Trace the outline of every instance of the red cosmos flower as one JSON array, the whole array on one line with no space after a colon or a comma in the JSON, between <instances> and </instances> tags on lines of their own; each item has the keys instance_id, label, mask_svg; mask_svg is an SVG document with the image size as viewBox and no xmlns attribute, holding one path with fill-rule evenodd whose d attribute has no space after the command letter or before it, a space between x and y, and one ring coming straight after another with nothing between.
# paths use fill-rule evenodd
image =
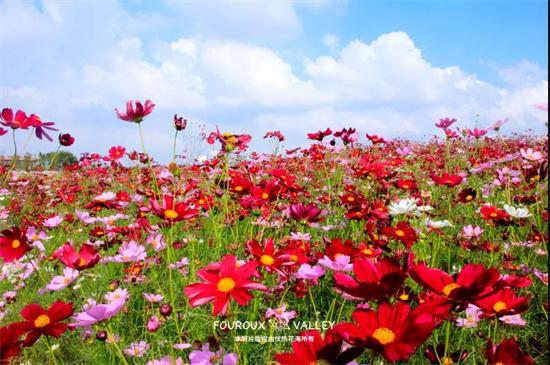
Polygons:
<instances>
[{"instance_id":1,"label":"red cosmos flower","mask_svg":"<svg viewBox=\"0 0 550 365\"><path fill-rule=\"evenodd\" d=\"M397 301L393 307L385 301L380 304L377 312L370 309L366 310L361 309L353 312L352 317L355 323L342 323L335 326L335 330L350 344L362 348L367 347L378 353L383 355L386 360L392 362L408 360L418 347L429 338L436 326L435 319L427 307L421 305L412 311L408 304Z\"/></svg>"},{"instance_id":2,"label":"red cosmos flower","mask_svg":"<svg viewBox=\"0 0 550 365\"><path fill-rule=\"evenodd\" d=\"M480 208L480 213L485 220L504 220L509 218L509 214L506 211L499 209L492 205L488 204L486 204Z\"/></svg>"},{"instance_id":3,"label":"red cosmos flower","mask_svg":"<svg viewBox=\"0 0 550 365\"><path fill-rule=\"evenodd\" d=\"M488 365L519 365L517 364L528 365L535 364L534 360L529 356L524 354L519 347L514 338L503 340L500 344L495 346L489 338L484 354L487 360Z\"/></svg>"},{"instance_id":4,"label":"red cosmos flower","mask_svg":"<svg viewBox=\"0 0 550 365\"><path fill-rule=\"evenodd\" d=\"M198 215L199 212L197 208L191 207L185 202L175 202L172 195L165 194L163 197L162 207L155 199L151 199L150 202L151 207L154 213L161 218L169 222L175 222L183 220L187 220L193 218Z\"/></svg>"},{"instance_id":5,"label":"red cosmos flower","mask_svg":"<svg viewBox=\"0 0 550 365\"><path fill-rule=\"evenodd\" d=\"M60 134L58 138L59 140L60 145L65 146L71 146L74 142L75 140L76 139L69 134L67 133L65 134Z\"/></svg>"},{"instance_id":6,"label":"red cosmos flower","mask_svg":"<svg viewBox=\"0 0 550 365\"><path fill-rule=\"evenodd\" d=\"M475 128L472 130L468 128L466 130L466 134L471 137L478 139L487 134L488 131L486 130Z\"/></svg>"},{"instance_id":7,"label":"red cosmos flower","mask_svg":"<svg viewBox=\"0 0 550 365\"><path fill-rule=\"evenodd\" d=\"M387 142L385 139L376 135L369 135L367 132L366 136L374 145L378 144L382 144Z\"/></svg>"},{"instance_id":8,"label":"red cosmos flower","mask_svg":"<svg viewBox=\"0 0 550 365\"><path fill-rule=\"evenodd\" d=\"M519 314L528 308L529 297L518 297L512 289L508 288L504 288L504 289L478 300L473 303L484 311L483 316L488 317Z\"/></svg>"},{"instance_id":9,"label":"red cosmos flower","mask_svg":"<svg viewBox=\"0 0 550 365\"><path fill-rule=\"evenodd\" d=\"M10 359L16 356L20 353L22 341L18 340L24 332L20 327L14 323L0 328L0 364L4 365L8 365L10 363Z\"/></svg>"},{"instance_id":10,"label":"red cosmos flower","mask_svg":"<svg viewBox=\"0 0 550 365\"><path fill-rule=\"evenodd\" d=\"M311 339L311 341L293 341L292 346L293 352L289 353L281 353L275 354L275 360L282 365L300 365L323 364L347 364L359 356L363 351L363 349L351 347L342 352L343 339L335 330L328 330L323 339L320 333L316 330L310 330L299 333L301 338Z\"/></svg>"},{"instance_id":11,"label":"red cosmos flower","mask_svg":"<svg viewBox=\"0 0 550 365\"><path fill-rule=\"evenodd\" d=\"M486 269L480 264L468 264L464 266L460 273L458 273L455 280L447 273L439 269L430 269L424 263L420 263L413 266L410 271L410 276L419 284L426 289L446 297L454 301L463 302L467 302L476 300L497 282L500 276L499 272L495 269Z\"/></svg>"},{"instance_id":12,"label":"red cosmos flower","mask_svg":"<svg viewBox=\"0 0 550 365\"><path fill-rule=\"evenodd\" d=\"M56 124L53 122L42 122L40 118L40 117L37 116L33 114L29 117L29 119L31 126L35 128L35 134L38 139L42 139L43 136L47 138L49 141L53 141L52 137L48 135L45 129L53 131L58 131L58 129L51 127Z\"/></svg>"},{"instance_id":13,"label":"red cosmos flower","mask_svg":"<svg viewBox=\"0 0 550 365\"><path fill-rule=\"evenodd\" d=\"M396 187L406 190L415 190L417 187L417 185L415 181L410 179L401 179L396 182Z\"/></svg>"},{"instance_id":14,"label":"red cosmos flower","mask_svg":"<svg viewBox=\"0 0 550 365\"><path fill-rule=\"evenodd\" d=\"M462 203L467 203L471 202L475 200L477 195L476 191L470 188L467 188L463 190L458 194L458 200Z\"/></svg>"},{"instance_id":15,"label":"red cosmos flower","mask_svg":"<svg viewBox=\"0 0 550 365\"><path fill-rule=\"evenodd\" d=\"M284 135L279 131L269 131L264 135L264 139L268 138L272 138L276 139L280 142L284 141L285 139Z\"/></svg>"},{"instance_id":16,"label":"red cosmos flower","mask_svg":"<svg viewBox=\"0 0 550 365\"><path fill-rule=\"evenodd\" d=\"M437 184L440 185L444 185L449 187L453 187L459 185L463 180L462 176L456 175L451 175L447 173L443 173L443 175L439 176L433 174L430 176L433 181Z\"/></svg>"},{"instance_id":17,"label":"red cosmos flower","mask_svg":"<svg viewBox=\"0 0 550 365\"><path fill-rule=\"evenodd\" d=\"M424 353L425 357L429 360L431 364L443 365L450 364L457 364L463 362L468 357L468 353L464 350L451 353L447 354L447 357L445 357L445 344L439 344L441 345L427 347Z\"/></svg>"},{"instance_id":18,"label":"red cosmos flower","mask_svg":"<svg viewBox=\"0 0 550 365\"><path fill-rule=\"evenodd\" d=\"M353 271L357 280L349 275L342 272L334 272L335 287L346 294L358 299L373 300L379 300L393 295L400 289L406 277L406 275L396 260L385 258L374 264L370 259L363 258L359 258L354 262Z\"/></svg>"},{"instance_id":19,"label":"red cosmos flower","mask_svg":"<svg viewBox=\"0 0 550 365\"><path fill-rule=\"evenodd\" d=\"M418 240L418 236L415 230L407 223L407 222L403 221L398 223L395 227L384 227L382 230L382 234L383 234L401 242L408 248L411 248L416 241Z\"/></svg>"},{"instance_id":20,"label":"red cosmos flower","mask_svg":"<svg viewBox=\"0 0 550 365\"><path fill-rule=\"evenodd\" d=\"M139 123L148 115L154 110L155 104L152 103L151 100L146 100L144 105L139 101L135 101L135 108L134 108L132 99L126 102L126 113L121 113L116 107L115 110L118 118L124 121Z\"/></svg>"},{"instance_id":21,"label":"red cosmos flower","mask_svg":"<svg viewBox=\"0 0 550 365\"><path fill-rule=\"evenodd\" d=\"M444 129L445 134L448 139L454 139L459 137L458 133L450 129Z\"/></svg>"},{"instance_id":22,"label":"red cosmos flower","mask_svg":"<svg viewBox=\"0 0 550 365\"><path fill-rule=\"evenodd\" d=\"M250 190L252 197L259 201L260 205L267 202L275 200L277 197L281 188L278 179L271 179L258 186L252 186Z\"/></svg>"},{"instance_id":23,"label":"red cosmos flower","mask_svg":"<svg viewBox=\"0 0 550 365\"><path fill-rule=\"evenodd\" d=\"M257 266L256 262L252 261L238 267L236 257L232 255L225 255L222 261L218 272L209 271L204 268L197 272L197 275L206 282L192 284L186 287L184 293L189 299L190 304L193 308L213 301L213 316L221 315L224 316L227 312L231 298L235 300L240 306L245 306L253 297L248 290L259 290L264 291L268 288L259 283L249 280L253 274Z\"/></svg>"},{"instance_id":24,"label":"red cosmos flower","mask_svg":"<svg viewBox=\"0 0 550 365\"><path fill-rule=\"evenodd\" d=\"M0 232L3 236L0 236L0 256L6 263L11 262L20 258L31 248L28 244L26 235L17 227L12 227L11 229L7 229Z\"/></svg>"},{"instance_id":25,"label":"red cosmos flower","mask_svg":"<svg viewBox=\"0 0 550 365\"><path fill-rule=\"evenodd\" d=\"M324 131L319 130L318 132L314 133L308 133L307 135L308 139L320 141L320 142L326 137L332 134L332 130L329 128L328 128Z\"/></svg>"},{"instance_id":26,"label":"red cosmos flower","mask_svg":"<svg viewBox=\"0 0 550 365\"><path fill-rule=\"evenodd\" d=\"M23 346L30 346L34 344L42 334L54 337L59 337L69 328L67 324L60 322L72 316L74 309L72 303L65 303L61 301L56 301L47 311L38 304L34 303L26 306L20 312L25 321L12 324L17 327L17 330L28 334L23 342Z\"/></svg>"},{"instance_id":27,"label":"red cosmos flower","mask_svg":"<svg viewBox=\"0 0 550 365\"><path fill-rule=\"evenodd\" d=\"M305 223L312 223L317 222L322 218L318 216L321 214L322 210L318 208L315 203L310 203L305 206L302 202L297 204L292 204L289 208L289 216L294 219L300 222Z\"/></svg>"},{"instance_id":28,"label":"red cosmos flower","mask_svg":"<svg viewBox=\"0 0 550 365\"><path fill-rule=\"evenodd\" d=\"M124 147L120 146L114 146L109 149L109 155L104 157L105 162L106 161L116 161L124 157L126 150Z\"/></svg>"},{"instance_id":29,"label":"red cosmos flower","mask_svg":"<svg viewBox=\"0 0 550 365\"><path fill-rule=\"evenodd\" d=\"M349 128L344 128L341 130L334 133L334 136L337 137L341 138L342 141L344 145L348 145L348 144L356 141L357 139L356 129L351 127L348 129Z\"/></svg>"},{"instance_id":30,"label":"red cosmos flower","mask_svg":"<svg viewBox=\"0 0 550 365\"><path fill-rule=\"evenodd\" d=\"M174 123L174 126L177 132L184 130L187 126L187 119L185 119L182 117L178 117L177 114L175 114L173 119Z\"/></svg>"},{"instance_id":31,"label":"red cosmos flower","mask_svg":"<svg viewBox=\"0 0 550 365\"><path fill-rule=\"evenodd\" d=\"M31 125L31 120L29 119L24 111L20 110L17 111L14 118L12 109L8 108L4 108L1 113L1 119L0 123L5 126L9 127L13 129L28 129Z\"/></svg>"},{"instance_id":32,"label":"red cosmos flower","mask_svg":"<svg viewBox=\"0 0 550 365\"><path fill-rule=\"evenodd\" d=\"M246 246L248 251L253 255L259 265L261 265L269 272L279 269L281 265L286 262L279 257L279 253L275 249L273 239L269 238L264 240L264 247L261 247L259 243L255 240L251 240L247 242Z\"/></svg>"},{"instance_id":33,"label":"red cosmos flower","mask_svg":"<svg viewBox=\"0 0 550 365\"><path fill-rule=\"evenodd\" d=\"M229 184L230 188L230 190L235 192L238 193L244 193L248 191L253 184L250 180L239 174L238 173L230 172L231 178L231 180Z\"/></svg>"},{"instance_id":34,"label":"red cosmos flower","mask_svg":"<svg viewBox=\"0 0 550 365\"><path fill-rule=\"evenodd\" d=\"M237 135L227 132L221 134L218 128L215 133L213 132L208 136L207 141L209 144L213 144L217 139L221 144L223 154L231 152L236 149L239 151L243 151L248 148L248 144L252 138L249 134L243 134Z\"/></svg>"},{"instance_id":35,"label":"red cosmos flower","mask_svg":"<svg viewBox=\"0 0 550 365\"><path fill-rule=\"evenodd\" d=\"M442 118L434 125L438 128L443 129L447 129L453 124L458 121L454 118Z\"/></svg>"},{"instance_id":36,"label":"red cosmos flower","mask_svg":"<svg viewBox=\"0 0 550 365\"><path fill-rule=\"evenodd\" d=\"M67 267L79 270L83 270L92 267L96 265L100 258L99 254L92 245L87 244L83 244L79 252L78 253L71 243L65 243L62 247L55 251L52 256L58 259Z\"/></svg>"}]
</instances>

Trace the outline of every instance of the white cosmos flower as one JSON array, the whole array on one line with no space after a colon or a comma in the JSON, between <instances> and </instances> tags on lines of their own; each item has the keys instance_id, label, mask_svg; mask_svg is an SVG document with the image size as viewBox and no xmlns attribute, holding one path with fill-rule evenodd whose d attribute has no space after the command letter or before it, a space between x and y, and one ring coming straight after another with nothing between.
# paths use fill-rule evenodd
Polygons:
<instances>
[{"instance_id":1,"label":"white cosmos flower","mask_svg":"<svg viewBox=\"0 0 550 365\"><path fill-rule=\"evenodd\" d=\"M431 220L428 218L426 218L425 223L425 225L437 229L447 227L451 227L454 225L451 223L447 220L437 221Z\"/></svg>"},{"instance_id":2,"label":"white cosmos flower","mask_svg":"<svg viewBox=\"0 0 550 365\"><path fill-rule=\"evenodd\" d=\"M390 216L391 215L395 215L406 214L410 212L412 212L417 209L417 200L415 199L403 199L399 201L391 203L388 208Z\"/></svg>"},{"instance_id":3,"label":"white cosmos flower","mask_svg":"<svg viewBox=\"0 0 550 365\"><path fill-rule=\"evenodd\" d=\"M511 216L515 218L526 218L531 216L528 209L524 207L518 207L518 208L505 204L504 206L504 210Z\"/></svg>"}]
</instances>

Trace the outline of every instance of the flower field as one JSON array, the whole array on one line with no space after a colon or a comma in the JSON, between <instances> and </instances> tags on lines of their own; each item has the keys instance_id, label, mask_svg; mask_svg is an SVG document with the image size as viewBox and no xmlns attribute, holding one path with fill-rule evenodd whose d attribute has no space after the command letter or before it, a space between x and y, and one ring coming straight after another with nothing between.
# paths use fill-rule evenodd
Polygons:
<instances>
[{"instance_id":1,"label":"flower field","mask_svg":"<svg viewBox=\"0 0 550 365\"><path fill-rule=\"evenodd\" d=\"M14 163L0 168L0 321L1 364L324 364L544 364L548 363L547 136L501 136L502 120L485 129L457 128L457 120L446 118L435 123L433 139L422 142L385 138L349 128L311 132L307 146L267 154L250 151L251 135L215 132L205 134L203 143L220 150L217 155L190 163L157 164L147 153L114 146L109 150L86 154L62 171L19 171ZM9 146L11 136L26 131L49 140L55 124L42 122L37 116L5 108L2 112L0 139ZM136 135L156 106L149 101L129 103L114 115L136 129ZM187 120L174 116L175 140L186 132ZM59 146L68 149L77 140L65 133L59 135ZM286 139L279 131L264 135L276 145Z\"/></svg>"}]
</instances>

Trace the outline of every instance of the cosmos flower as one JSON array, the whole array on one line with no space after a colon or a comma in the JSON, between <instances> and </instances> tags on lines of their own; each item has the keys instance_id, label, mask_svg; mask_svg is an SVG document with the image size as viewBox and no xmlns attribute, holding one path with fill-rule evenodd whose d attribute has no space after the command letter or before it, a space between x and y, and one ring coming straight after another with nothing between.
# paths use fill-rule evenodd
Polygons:
<instances>
[{"instance_id":1,"label":"cosmos flower","mask_svg":"<svg viewBox=\"0 0 550 365\"><path fill-rule=\"evenodd\" d=\"M53 291L57 291L63 289L72 283L79 275L79 271L73 269L69 267L65 267L63 270L63 275L54 276L50 282L46 287L49 290Z\"/></svg>"},{"instance_id":2,"label":"cosmos flower","mask_svg":"<svg viewBox=\"0 0 550 365\"><path fill-rule=\"evenodd\" d=\"M146 249L143 245L139 245L136 241L132 240L131 241L123 243L118 250L118 254L110 259L111 262L126 263L131 262L140 261L144 260L147 256Z\"/></svg>"},{"instance_id":3,"label":"cosmos flower","mask_svg":"<svg viewBox=\"0 0 550 365\"><path fill-rule=\"evenodd\" d=\"M369 309L360 309L353 312L352 317L355 323L343 323L336 325L335 329L350 345L361 348L369 348L383 356L387 360L391 362L404 361L408 360L418 347L429 338L436 326L436 321L428 306L420 305L412 311L408 304L397 302L392 307L387 301L383 301L376 311Z\"/></svg>"},{"instance_id":4,"label":"cosmos flower","mask_svg":"<svg viewBox=\"0 0 550 365\"><path fill-rule=\"evenodd\" d=\"M363 350L359 348L348 348L342 352L343 339L338 333L332 330L328 330L323 338L317 330L309 330L300 333L298 337L307 341L294 341L292 344L292 352L288 353L281 353L275 354L275 359L277 363L282 365L313 364L340 364L354 365L358 364L353 360L359 356Z\"/></svg>"},{"instance_id":5,"label":"cosmos flower","mask_svg":"<svg viewBox=\"0 0 550 365\"><path fill-rule=\"evenodd\" d=\"M264 291L268 289L265 286L249 279L255 271L257 265L253 260L237 267L237 261L235 256L231 255L226 255L222 260L218 271L211 271L204 268L197 272L197 276L205 282L192 284L186 287L184 293L189 298L189 302L192 307L203 305L207 303L214 302L213 307L213 316L221 315L225 315L229 308L230 299L234 299L240 306L245 306L254 297L248 292L251 290L257 290Z\"/></svg>"},{"instance_id":6,"label":"cosmos flower","mask_svg":"<svg viewBox=\"0 0 550 365\"><path fill-rule=\"evenodd\" d=\"M488 364L493 365L501 364L506 365L512 365L517 364L528 365L535 364L534 360L529 356L523 353L519 347L515 339L511 338L512 339L504 339L499 345L494 345L489 338L484 354Z\"/></svg>"},{"instance_id":7,"label":"cosmos flower","mask_svg":"<svg viewBox=\"0 0 550 365\"><path fill-rule=\"evenodd\" d=\"M318 264L328 269L335 271L346 271L348 272L353 270L353 266L350 256L344 255L337 255L332 261L326 254L323 258L318 261Z\"/></svg>"},{"instance_id":8,"label":"cosmos flower","mask_svg":"<svg viewBox=\"0 0 550 365\"><path fill-rule=\"evenodd\" d=\"M17 227L12 227L11 229L7 229L0 232L0 257L7 263L20 259L31 248L28 244L26 235Z\"/></svg>"},{"instance_id":9,"label":"cosmos flower","mask_svg":"<svg viewBox=\"0 0 550 365\"><path fill-rule=\"evenodd\" d=\"M67 324L62 322L73 314L74 309L72 303L66 303L59 300L52 304L48 310L44 309L40 305L35 303L26 305L21 311L21 315L25 321L15 323L18 329L27 334L23 342L23 346L30 346L34 344L41 335L45 335L55 337L59 337L69 328Z\"/></svg>"},{"instance_id":10,"label":"cosmos flower","mask_svg":"<svg viewBox=\"0 0 550 365\"><path fill-rule=\"evenodd\" d=\"M138 341L130 344L128 347L123 350L125 354L131 357L143 357L149 348L149 345L144 341Z\"/></svg>"},{"instance_id":11,"label":"cosmos flower","mask_svg":"<svg viewBox=\"0 0 550 365\"><path fill-rule=\"evenodd\" d=\"M74 247L71 243L65 243L63 246L54 252L53 257L58 259L67 267L79 270L83 270L92 267L96 265L100 258L99 253L95 250L93 246L89 244L83 244L78 253Z\"/></svg>"},{"instance_id":12,"label":"cosmos flower","mask_svg":"<svg viewBox=\"0 0 550 365\"><path fill-rule=\"evenodd\" d=\"M150 114L154 110L155 104L152 103L151 100L146 100L144 105L139 101L135 101L135 108L134 105L134 101L130 100L126 102L126 113L120 112L116 107L115 110L118 118L124 121L137 123L141 123L146 116Z\"/></svg>"},{"instance_id":13,"label":"cosmos flower","mask_svg":"<svg viewBox=\"0 0 550 365\"><path fill-rule=\"evenodd\" d=\"M31 122L32 122L25 112L21 110L17 110L14 117L12 109L8 108L4 108L1 113L1 118L0 123L5 126L12 128L13 130L18 129L27 129L31 126Z\"/></svg>"},{"instance_id":14,"label":"cosmos flower","mask_svg":"<svg viewBox=\"0 0 550 365\"><path fill-rule=\"evenodd\" d=\"M505 204L504 209L511 217L523 219L523 218L527 218L532 216L532 214L530 214L528 209L524 207L518 207L518 208Z\"/></svg>"},{"instance_id":15,"label":"cosmos flower","mask_svg":"<svg viewBox=\"0 0 550 365\"><path fill-rule=\"evenodd\" d=\"M227 353L221 348L216 351L210 349L208 344L205 344L200 350L196 350L191 352L189 356L190 365L215 365L219 364L224 365L236 365L238 362L238 358L237 354L233 353Z\"/></svg>"},{"instance_id":16,"label":"cosmos flower","mask_svg":"<svg viewBox=\"0 0 550 365\"><path fill-rule=\"evenodd\" d=\"M190 206L185 202L178 202L174 201L174 197L172 195L164 194L162 202L162 206L158 201L154 199L150 200L151 207L154 213L161 218L167 221L172 223L183 220L187 220L193 218L198 215L199 211L195 208Z\"/></svg>"},{"instance_id":17,"label":"cosmos flower","mask_svg":"<svg viewBox=\"0 0 550 365\"><path fill-rule=\"evenodd\" d=\"M466 317L464 318L457 318L456 320L457 326L461 327L472 328L476 327L478 323L481 319L482 310L478 307L472 304L468 304L468 305L465 312L466 312Z\"/></svg>"},{"instance_id":18,"label":"cosmos flower","mask_svg":"<svg viewBox=\"0 0 550 365\"><path fill-rule=\"evenodd\" d=\"M315 281L325 274L324 270L321 266L317 265L312 266L308 264L302 264L299 268L296 274L295 274L297 278L305 280L311 280Z\"/></svg>"},{"instance_id":19,"label":"cosmos flower","mask_svg":"<svg viewBox=\"0 0 550 365\"><path fill-rule=\"evenodd\" d=\"M399 215L406 214L413 212L417 209L417 200L413 198L409 198L407 199L402 199L397 202L393 202L389 205L388 209L388 213L393 216L395 215Z\"/></svg>"},{"instance_id":20,"label":"cosmos flower","mask_svg":"<svg viewBox=\"0 0 550 365\"><path fill-rule=\"evenodd\" d=\"M280 323L287 324L293 319L297 317L297 312L295 311L287 311L286 306L287 305L283 303L280 307L276 308L277 309L268 308L265 315L267 319L268 318L275 317Z\"/></svg>"},{"instance_id":21,"label":"cosmos flower","mask_svg":"<svg viewBox=\"0 0 550 365\"><path fill-rule=\"evenodd\" d=\"M457 120L453 118L442 118L434 125L438 128L443 129L447 129L453 124L457 122Z\"/></svg>"}]
</instances>

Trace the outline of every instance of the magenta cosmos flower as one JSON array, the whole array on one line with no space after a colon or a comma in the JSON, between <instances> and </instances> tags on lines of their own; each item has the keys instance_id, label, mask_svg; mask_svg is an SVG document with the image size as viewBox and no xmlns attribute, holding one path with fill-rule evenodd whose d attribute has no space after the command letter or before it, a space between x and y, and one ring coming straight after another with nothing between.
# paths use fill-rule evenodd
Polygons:
<instances>
[{"instance_id":1,"label":"magenta cosmos flower","mask_svg":"<svg viewBox=\"0 0 550 365\"><path fill-rule=\"evenodd\" d=\"M155 104L152 103L151 100L146 100L144 105L139 101L135 101L135 108L134 105L134 101L130 100L126 102L126 112L124 113L119 111L116 107L115 111L119 119L130 122L139 123L148 115L154 110Z\"/></svg>"}]
</instances>

